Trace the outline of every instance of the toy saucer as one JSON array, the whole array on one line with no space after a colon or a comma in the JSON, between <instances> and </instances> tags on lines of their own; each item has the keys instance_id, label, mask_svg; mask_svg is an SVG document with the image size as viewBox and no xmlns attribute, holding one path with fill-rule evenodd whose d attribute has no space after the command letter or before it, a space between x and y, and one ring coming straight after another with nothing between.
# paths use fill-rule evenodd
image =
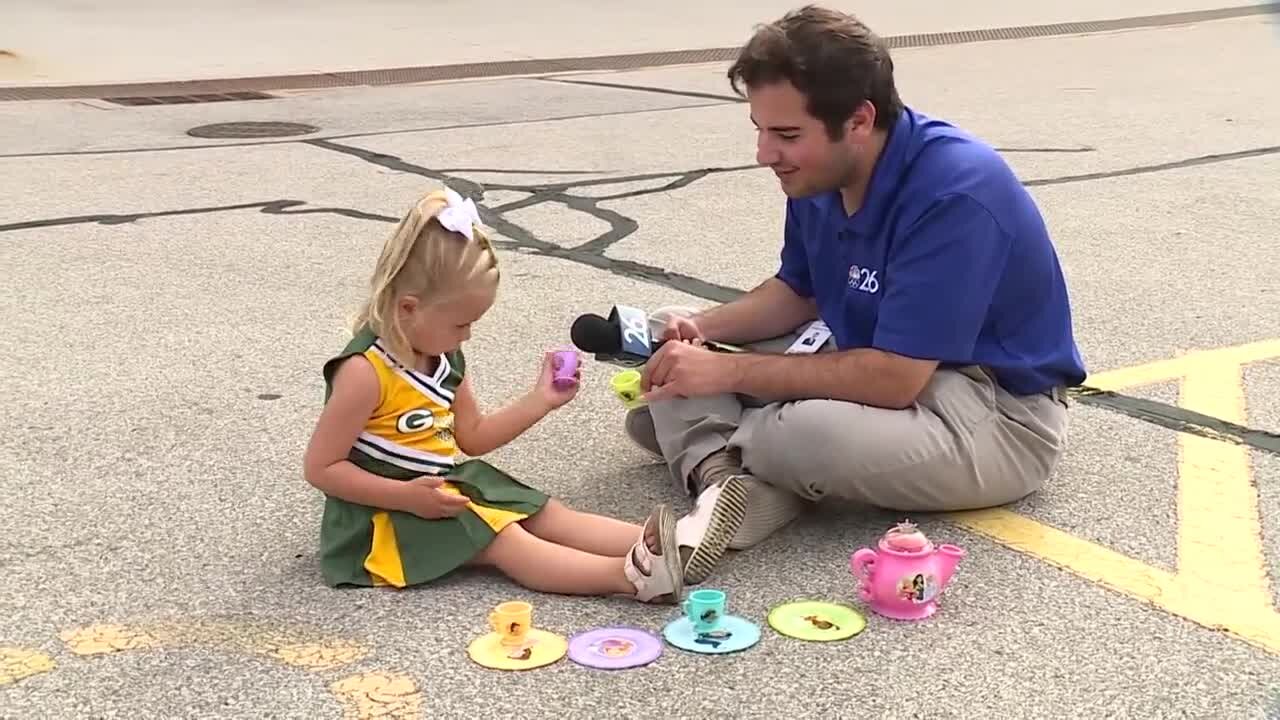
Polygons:
<instances>
[{"instance_id":1,"label":"toy saucer","mask_svg":"<svg viewBox=\"0 0 1280 720\"><path fill-rule=\"evenodd\" d=\"M723 615L719 627L708 633L698 633L694 631L692 622L687 616L683 616L669 623L664 629L664 638L674 646L692 652L710 654L723 654L744 650L756 644L760 638L760 631L758 626L741 617L733 615Z\"/></svg>"},{"instance_id":2,"label":"toy saucer","mask_svg":"<svg viewBox=\"0 0 1280 720\"><path fill-rule=\"evenodd\" d=\"M523 670L536 668L551 664L565 656L568 644L564 638L556 634L535 628L529 630L526 642L523 647L509 648L501 645L502 634L492 632L478 637L469 644L468 656L479 665L493 669L506 670Z\"/></svg>"},{"instance_id":3,"label":"toy saucer","mask_svg":"<svg viewBox=\"0 0 1280 720\"><path fill-rule=\"evenodd\" d=\"M589 667L603 669L622 669L645 665L657 659L662 653L662 642L658 637L639 629L623 627L606 627L578 634L569 640L568 657L576 663Z\"/></svg>"},{"instance_id":4,"label":"toy saucer","mask_svg":"<svg viewBox=\"0 0 1280 720\"><path fill-rule=\"evenodd\" d=\"M777 606L771 610L767 618L769 625L783 635L810 641L829 641L842 640L858 634L866 627L866 620L864 616L852 608L844 605L819 601L797 601Z\"/></svg>"}]
</instances>

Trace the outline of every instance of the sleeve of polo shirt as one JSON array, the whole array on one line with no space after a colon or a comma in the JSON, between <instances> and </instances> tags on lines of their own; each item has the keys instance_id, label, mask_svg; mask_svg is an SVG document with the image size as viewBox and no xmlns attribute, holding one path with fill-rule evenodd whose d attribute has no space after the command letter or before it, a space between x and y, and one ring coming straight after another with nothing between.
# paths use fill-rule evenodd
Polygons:
<instances>
[{"instance_id":1,"label":"sleeve of polo shirt","mask_svg":"<svg viewBox=\"0 0 1280 720\"><path fill-rule=\"evenodd\" d=\"M897 243L898 247L891 253L884 274L885 295L881 301L873 345L879 349L916 358L962 363L970 363L977 338L983 326L1011 247L1010 239L985 207L968 195L951 195L941 198L923 214Z\"/></svg>"},{"instance_id":2,"label":"sleeve of polo shirt","mask_svg":"<svg viewBox=\"0 0 1280 720\"><path fill-rule=\"evenodd\" d=\"M786 205L786 211L783 247L781 251L781 264L776 276L790 287L798 296L807 298L813 295L808 259L803 240L800 221L792 203L789 199Z\"/></svg>"}]
</instances>

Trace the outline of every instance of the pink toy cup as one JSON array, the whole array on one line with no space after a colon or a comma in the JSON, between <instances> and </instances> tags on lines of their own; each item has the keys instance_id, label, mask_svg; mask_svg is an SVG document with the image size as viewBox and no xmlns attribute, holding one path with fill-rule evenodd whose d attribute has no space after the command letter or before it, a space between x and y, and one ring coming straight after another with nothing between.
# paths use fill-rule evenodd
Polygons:
<instances>
[{"instance_id":1,"label":"pink toy cup","mask_svg":"<svg viewBox=\"0 0 1280 720\"><path fill-rule=\"evenodd\" d=\"M578 381L576 375L578 367L578 353L573 350L556 350L552 359L553 378L552 382L553 386L561 390L566 390L576 385Z\"/></svg>"}]
</instances>

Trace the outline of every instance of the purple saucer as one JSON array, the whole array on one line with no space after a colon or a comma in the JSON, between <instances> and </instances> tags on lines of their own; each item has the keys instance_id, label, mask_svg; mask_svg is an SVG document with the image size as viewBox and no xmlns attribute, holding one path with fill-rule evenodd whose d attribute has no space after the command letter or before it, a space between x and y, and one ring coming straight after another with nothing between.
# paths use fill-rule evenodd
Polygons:
<instances>
[{"instance_id":1,"label":"purple saucer","mask_svg":"<svg viewBox=\"0 0 1280 720\"><path fill-rule=\"evenodd\" d=\"M648 664L661 655L664 643L659 638L642 630L626 627L606 627L578 634L570 639L567 656L573 661L584 666L603 669L622 669Z\"/></svg>"}]
</instances>

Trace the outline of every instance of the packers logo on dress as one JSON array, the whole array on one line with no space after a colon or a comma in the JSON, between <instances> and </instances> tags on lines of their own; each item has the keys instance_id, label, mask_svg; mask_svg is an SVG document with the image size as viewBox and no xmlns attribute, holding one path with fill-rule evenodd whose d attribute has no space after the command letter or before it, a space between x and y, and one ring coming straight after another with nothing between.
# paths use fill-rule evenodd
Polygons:
<instances>
[{"instance_id":1,"label":"packers logo on dress","mask_svg":"<svg viewBox=\"0 0 1280 720\"><path fill-rule=\"evenodd\" d=\"M434 423L434 414L428 409L416 409L403 413L398 417L396 426L398 431L402 434L409 434L419 432L431 428Z\"/></svg>"}]
</instances>

